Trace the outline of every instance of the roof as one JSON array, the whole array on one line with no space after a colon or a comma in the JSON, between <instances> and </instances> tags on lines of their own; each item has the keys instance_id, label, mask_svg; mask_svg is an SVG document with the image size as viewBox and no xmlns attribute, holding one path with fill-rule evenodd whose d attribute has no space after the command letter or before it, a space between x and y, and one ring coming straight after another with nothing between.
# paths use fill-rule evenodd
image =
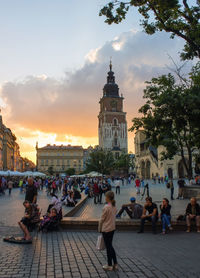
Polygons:
<instances>
[{"instance_id":1,"label":"roof","mask_svg":"<svg viewBox=\"0 0 200 278\"><path fill-rule=\"evenodd\" d=\"M119 90L118 86L115 82L115 78L114 73L112 70L112 65L110 65L110 71L108 73L107 79L107 83L105 84L103 89L103 93L105 97L119 97Z\"/></svg>"},{"instance_id":2,"label":"roof","mask_svg":"<svg viewBox=\"0 0 200 278\"><path fill-rule=\"evenodd\" d=\"M75 150L83 150L83 147L81 146L77 146L65 145L67 146L63 145L51 145L49 144L43 147L39 148L38 149L42 150L40 149L47 150L72 150L70 149Z\"/></svg>"}]
</instances>

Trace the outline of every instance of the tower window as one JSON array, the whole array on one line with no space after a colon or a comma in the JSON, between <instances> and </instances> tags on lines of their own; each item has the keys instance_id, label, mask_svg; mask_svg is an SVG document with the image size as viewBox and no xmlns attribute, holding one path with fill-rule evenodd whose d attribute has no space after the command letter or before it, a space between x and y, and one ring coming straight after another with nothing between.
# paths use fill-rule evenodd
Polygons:
<instances>
[{"instance_id":1,"label":"tower window","mask_svg":"<svg viewBox=\"0 0 200 278\"><path fill-rule=\"evenodd\" d=\"M116 118L113 120L114 127L115 126L117 126L118 122Z\"/></svg>"},{"instance_id":2,"label":"tower window","mask_svg":"<svg viewBox=\"0 0 200 278\"><path fill-rule=\"evenodd\" d=\"M117 146L118 142L116 137L114 140L114 145Z\"/></svg>"}]
</instances>

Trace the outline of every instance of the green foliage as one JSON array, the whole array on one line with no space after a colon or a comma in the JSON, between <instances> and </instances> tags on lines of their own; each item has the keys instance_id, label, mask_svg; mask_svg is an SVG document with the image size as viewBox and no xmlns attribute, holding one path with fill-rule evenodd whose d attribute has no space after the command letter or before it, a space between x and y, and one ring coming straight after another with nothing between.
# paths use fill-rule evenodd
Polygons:
<instances>
[{"instance_id":1,"label":"green foliage","mask_svg":"<svg viewBox=\"0 0 200 278\"><path fill-rule=\"evenodd\" d=\"M51 165L48 169L48 173L51 175L55 174L54 173L53 165L52 167Z\"/></svg>"},{"instance_id":2,"label":"green foliage","mask_svg":"<svg viewBox=\"0 0 200 278\"><path fill-rule=\"evenodd\" d=\"M66 173L68 176L75 175L75 171L76 172L74 168L68 168L66 171Z\"/></svg>"},{"instance_id":3,"label":"green foliage","mask_svg":"<svg viewBox=\"0 0 200 278\"><path fill-rule=\"evenodd\" d=\"M93 152L92 152L88 161L86 164L86 171L90 172L91 171L96 171L103 174L110 174L110 171L113 169L114 165L114 158L112 152L105 152L102 150L98 150Z\"/></svg>"},{"instance_id":4,"label":"green foliage","mask_svg":"<svg viewBox=\"0 0 200 278\"><path fill-rule=\"evenodd\" d=\"M194 4L189 4L187 0L131 0L126 2L122 1L115 1L110 2L100 10L99 16L106 16L105 22L109 24L115 23L117 24L126 18L126 15L130 8L136 8L142 17L141 24L144 30L147 34L151 35L158 31L164 31L170 33L172 39L176 36L182 38L185 42L184 48L181 54L181 58L185 60L192 59L196 57L200 58L200 2L198 1Z\"/></svg>"},{"instance_id":5,"label":"green foliage","mask_svg":"<svg viewBox=\"0 0 200 278\"><path fill-rule=\"evenodd\" d=\"M192 153L200 151L200 72L200 63L197 63L190 73L189 78L186 82L177 83L175 77L171 74L161 76L157 78L153 78L150 82L145 82L148 84L144 92L144 97L146 100L146 104L141 107L139 110L143 117L138 117L133 119L133 125L130 130L135 131L139 129L143 129L148 139L150 144L156 147L163 145L166 149L162 154L162 159L172 159L178 152L182 157L189 177L192 177ZM188 163L187 164L186 155L188 159Z\"/></svg>"},{"instance_id":6,"label":"green foliage","mask_svg":"<svg viewBox=\"0 0 200 278\"><path fill-rule=\"evenodd\" d=\"M117 170L121 170L119 169L125 170L128 174L129 169L131 166L131 161L130 156L131 155L127 154L123 153L125 154L121 154L119 158L115 160L114 167Z\"/></svg>"}]
</instances>

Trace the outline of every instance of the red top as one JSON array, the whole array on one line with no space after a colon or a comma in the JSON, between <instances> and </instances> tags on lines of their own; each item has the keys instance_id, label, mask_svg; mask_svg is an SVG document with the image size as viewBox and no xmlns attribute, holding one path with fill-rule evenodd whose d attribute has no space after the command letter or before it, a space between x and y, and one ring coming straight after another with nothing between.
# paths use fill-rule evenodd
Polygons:
<instances>
[{"instance_id":1,"label":"red top","mask_svg":"<svg viewBox=\"0 0 200 278\"><path fill-rule=\"evenodd\" d=\"M99 188L97 183L95 183L93 188L94 194L98 194L99 192Z\"/></svg>"},{"instance_id":2,"label":"red top","mask_svg":"<svg viewBox=\"0 0 200 278\"><path fill-rule=\"evenodd\" d=\"M140 180L138 179L135 180L136 187L139 187L140 185Z\"/></svg>"}]
</instances>

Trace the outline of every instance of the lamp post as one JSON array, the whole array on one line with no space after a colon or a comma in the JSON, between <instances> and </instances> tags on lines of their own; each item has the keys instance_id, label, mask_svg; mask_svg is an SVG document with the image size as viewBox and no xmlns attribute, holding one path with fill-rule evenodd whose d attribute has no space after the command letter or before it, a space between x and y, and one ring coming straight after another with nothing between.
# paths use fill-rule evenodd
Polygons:
<instances>
[{"instance_id":1,"label":"lamp post","mask_svg":"<svg viewBox=\"0 0 200 278\"><path fill-rule=\"evenodd\" d=\"M102 161L99 161L101 174L103 175L102 170Z\"/></svg>"}]
</instances>

